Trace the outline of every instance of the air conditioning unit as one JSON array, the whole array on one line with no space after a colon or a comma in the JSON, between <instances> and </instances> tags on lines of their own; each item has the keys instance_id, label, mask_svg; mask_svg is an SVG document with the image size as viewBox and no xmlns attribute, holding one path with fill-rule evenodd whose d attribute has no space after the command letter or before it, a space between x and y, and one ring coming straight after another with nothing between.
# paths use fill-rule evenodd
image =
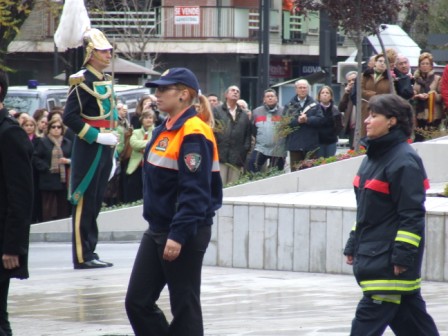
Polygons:
<instances>
[{"instance_id":1,"label":"air conditioning unit","mask_svg":"<svg viewBox=\"0 0 448 336\"><path fill-rule=\"evenodd\" d=\"M347 81L345 77L348 72L353 71L357 71L358 69L358 63L356 62L338 62L337 67L337 82L340 83L346 83Z\"/></svg>"}]
</instances>

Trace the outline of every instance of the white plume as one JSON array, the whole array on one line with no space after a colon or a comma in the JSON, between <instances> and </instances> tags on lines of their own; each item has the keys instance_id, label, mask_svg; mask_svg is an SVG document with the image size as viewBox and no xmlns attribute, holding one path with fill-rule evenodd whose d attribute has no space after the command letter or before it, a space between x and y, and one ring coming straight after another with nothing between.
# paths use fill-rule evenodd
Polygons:
<instances>
[{"instance_id":1,"label":"white plume","mask_svg":"<svg viewBox=\"0 0 448 336\"><path fill-rule=\"evenodd\" d=\"M65 2L59 24L54 36L54 42L60 51L64 51L69 48L76 48L83 45L83 36L86 30L90 28L90 19L86 8L84 4L84 0L65 0Z\"/></svg>"}]
</instances>

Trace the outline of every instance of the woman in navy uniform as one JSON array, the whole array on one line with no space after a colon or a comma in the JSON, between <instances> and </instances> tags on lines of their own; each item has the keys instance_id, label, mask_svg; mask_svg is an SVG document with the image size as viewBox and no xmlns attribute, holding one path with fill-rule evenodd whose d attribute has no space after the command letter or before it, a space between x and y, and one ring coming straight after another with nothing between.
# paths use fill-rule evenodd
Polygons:
<instances>
[{"instance_id":1,"label":"woman in navy uniform","mask_svg":"<svg viewBox=\"0 0 448 336\"><path fill-rule=\"evenodd\" d=\"M97 217L101 208L103 197L111 170L114 147L118 141L118 136L114 133L118 116L115 106L115 96L112 89L112 82L110 76L103 74L103 70L110 64L112 47L100 30L90 29L84 34L84 41L86 50L85 67L70 77L70 89L63 117L64 124L76 134L72 155L71 179L69 196L73 206L72 220L73 228L73 261L75 269L110 267L113 264L100 260L95 251L98 239Z\"/></svg>"},{"instance_id":2,"label":"woman in navy uniform","mask_svg":"<svg viewBox=\"0 0 448 336\"><path fill-rule=\"evenodd\" d=\"M211 236L211 227L215 211L222 206L222 184L219 172L219 163L217 147L213 132L213 118L207 98L199 94L199 86L195 75L187 68L174 68L166 71L159 80L148 82L147 86L156 87L157 105L160 110L167 113L169 117L158 127L154 130L152 138L145 150L143 171L144 177L144 218L149 222L149 228L144 235L133 268L126 298L126 310L136 336L200 336L204 334L200 298L201 271L203 258ZM168 285L173 320L169 324L163 313L156 304L164 285ZM195 99L199 98L198 111L193 104Z\"/></svg>"},{"instance_id":3,"label":"woman in navy uniform","mask_svg":"<svg viewBox=\"0 0 448 336\"><path fill-rule=\"evenodd\" d=\"M355 192L357 201L357 219L344 251L348 264L353 265L354 275L364 294L357 308L350 336L381 336L389 324L396 335L408 336L439 335L433 320L426 310L426 306L421 294L421 270L424 247L425 211L424 202L429 184L422 161L413 148L407 142L413 130L413 111L409 103L394 93L373 96L369 102L369 117L365 120L367 135L365 145L367 149L367 156L362 163L354 181Z\"/></svg>"}]
</instances>

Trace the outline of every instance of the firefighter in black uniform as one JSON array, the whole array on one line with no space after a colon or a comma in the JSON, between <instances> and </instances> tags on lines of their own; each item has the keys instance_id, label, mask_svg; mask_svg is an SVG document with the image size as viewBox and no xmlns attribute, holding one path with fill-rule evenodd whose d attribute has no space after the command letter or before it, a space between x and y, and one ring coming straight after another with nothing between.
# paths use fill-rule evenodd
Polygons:
<instances>
[{"instance_id":1,"label":"firefighter in black uniform","mask_svg":"<svg viewBox=\"0 0 448 336\"><path fill-rule=\"evenodd\" d=\"M114 133L118 116L115 106L115 97L110 76L103 74L103 70L110 64L112 56L112 47L100 30L90 28L84 35L84 44L86 51L86 56L83 69L70 77L70 89L64 113L64 123L77 134L73 147L69 200L73 203L72 224L73 261L75 269L83 269L109 267L113 264L100 260L95 251L98 239L97 217L101 207L104 194L112 167L114 149L119 137Z\"/></svg>"},{"instance_id":2,"label":"firefighter in black uniform","mask_svg":"<svg viewBox=\"0 0 448 336\"><path fill-rule=\"evenodd\" d=\"M370 114L366 121L367 139L365 143L367 150L367 155L360 167L354 182L357 205L357 217L356 224L351 233L344 252L364 295L357 308L350 336L381 336L389 325L396 335L407 336L439 335L436 325L426 310L426 306L421 294L421 270L424 247L425 217L425 189L430 187L423 164L420 158L407 142L412 132L413 114L410 104L396 94L384 94L372 97L369 103Z\"/></svg>"}]
</instances>

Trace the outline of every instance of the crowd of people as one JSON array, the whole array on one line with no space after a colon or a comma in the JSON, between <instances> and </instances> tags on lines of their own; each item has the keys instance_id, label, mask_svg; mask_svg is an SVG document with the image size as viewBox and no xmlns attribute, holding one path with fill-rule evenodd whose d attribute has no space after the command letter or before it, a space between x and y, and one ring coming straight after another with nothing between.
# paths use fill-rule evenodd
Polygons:
<instances>
[{"instance_id":1,"label":"crowd of people","mask_svg":"<svg viewBox=\"0 0 448 336\"><path fill-rule=\"evenodd\" d=\"M112 60L112 46L100 30L88 29L83 37L86 54L82 69L69 77L70 88L65 108L39 109L32 116L15 111L6 111L2 104L7 90L6 77L0 76L0 144L2 200L8 210L0 223L7 227L15 223L24 231L17 246L10 246L10 236L2 239L4 277L0 283L0 331L11 333L6 306L10 277L28 278L27 259L29 222L47 221L72 216L72 249L74 270L113 267L112 263L102 260L96 252L98 237L97 217L102 203L131 202L143 198L143 216L148 223L135 260L125 300L126 313L136 335L204 335L200 298L201 272L204 255L210 241L215 212L222 206L223 185L236 182L244 171L255 173L271 168L284 170L288 151L291 171L297 171L305 158L334 156L340 133L352 136L357 113L362 117L367 154L354 180L357 203L357 220L344 251L364 294L352 324L352 335L380 335L388 325L403 334L438 335L437 327L427 312L419 290L424 244L425 190L429 183L422 162L406 141L419 129L430 130L444 125L442 99L448 104L448 65L442 77L434 73L431 53L421 53L416 73L411 74L408 59L392 50L373 56L368 67L359 78L355 72L347 74L347 84L338 109L332 88L324 84L314 98L310 94L310 84L303 78L295 82L295 94L284 107L279 104L276 90L266 89L262 104L253 110L241 98L240 88L233 84L225 90L222 103L216 94L202 95L196 75L187 68L170 68L157 80L147 82L145 86L155 88L155 95L141 96L135 114L129 119L126 105L115 101L111 76L103 72ZM169 289L172 318L170 323L156 303L165 284ZM357 78L361 80L363 102L358 111L353 97ZM20 174L15 174L15 168L8 156L11 152L20 154ZM9 236L16 231L3 229ZM34 195L31 181L34 176Z\"/></svg>"},{"instance_id":2,"label":"crowd of people","mask_svg":"<svg viewBox=\"0 0 448 336\"><path fill-rule=\"evenodd\" d=\"M315 98L310 95L311 85L303 78L295 82L295 94L285 106L280 106L277 92L273 89L268 89L264 92L262 104L252 110L241 97L240 89L234 84L225 89L222 102L217 94L211 93L207 95L215 120L214 131L218 146L221 177L224 185L235 183L245 172L256 173L272 169L284 171L288 154L291 172L300 169L300 162L307 158L329 157L335 155L339 137L347 137L352 148L356 123L356 110L361 112L361 138L366 136L364 121L368 115L367 102L374 96L388 93L397 94L411 103L415 111L415 126L412 137L414 141L423 141L425 132L433 131L445 126L444 106L448 105L448 71L442 76L435 73L432 54L425 52L420 55L416 71L412 73L408 58L388 48L386 55L381 54L373 55L361 77L362 105L360 109L356 109L356 81L359 75L354 70L346 75L346 84L341 98L337 100L331 86L322 86ZM63 218L70 215L70 206L66 200L71 166L71 149L75 136L74 132L65 126L62 119L63 107L56 107L49 111L41 107L31 116L26 113L14 110L8 110L26 132L34 148L33 162L35 191L33 223ZM133 115L129 118L126 103L117 102L119 139L115 154L116 158L113 178L108 182L103 201L107 206L123 203L130 203L141 200L143 195L142 167L143 151L150 140L153 129L162 123L166 115L158 109L156 96L149 94L141 97ZM386 70L389 63L390 71Z\"/></svg>"}]
</instances>

